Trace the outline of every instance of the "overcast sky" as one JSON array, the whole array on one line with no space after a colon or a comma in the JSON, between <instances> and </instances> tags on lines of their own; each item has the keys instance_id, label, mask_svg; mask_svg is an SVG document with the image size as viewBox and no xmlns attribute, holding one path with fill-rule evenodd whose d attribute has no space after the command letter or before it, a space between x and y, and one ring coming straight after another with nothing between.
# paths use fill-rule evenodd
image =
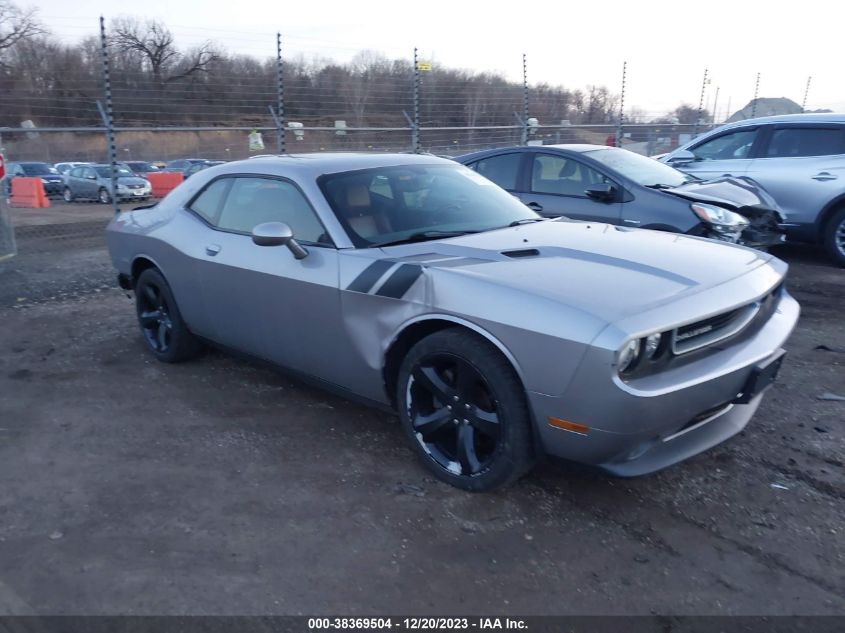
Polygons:
<instances>
[{"instance_id":1,"label":"overcast sky","mask_svg":"<svg viewBox=\"0 0 845 633\"><path fill-rule=\"evenodd\" d=\"M589 84L603 84L619 92L623 59L628 63L626 105L658 115L684 101L697 106L705 67L712 78L705 103L712 103L719 86L718 111L739 109L753 97L756 72L761 72L759 97L788 97L801 104L808 75L813 75L807 107L845 110L841 25L845 12L844 2L780 3L647 1L625 2L518 1L509 3L456 0L403 1L399 0L323 0L293 3L267 0L216 1L184 0L144 0L136 4L99 0L23 0L21 4L39 7L41 18L56 35L72 41L97 32L97 16L135 15L165 21L183 45L188 46L212 38L229 50L262 56L275 55L275 31L281 31L286 55L315 54L345 62L361 49L379 50L390 57L410 58L416 45L422 57L447 66L479 70L498 70L521 81L521 54L528 54L529 82L546 82L579 89Z\"/></svg>"}]
</instances>

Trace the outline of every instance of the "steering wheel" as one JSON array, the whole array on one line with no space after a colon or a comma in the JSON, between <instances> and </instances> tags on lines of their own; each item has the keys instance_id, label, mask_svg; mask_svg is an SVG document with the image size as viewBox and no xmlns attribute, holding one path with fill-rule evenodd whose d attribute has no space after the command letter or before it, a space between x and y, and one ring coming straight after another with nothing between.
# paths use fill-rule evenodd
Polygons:
<instances>
[{"instance_id":1,"label":"steering wheel","mask_svg":"<svg viewBox=\"0 0 845 633\"><path fill-rule=\"evenodd\" d=\"M432 213L431 218L432 222L437 223L453 219L456 213L460 213L463 209L459 203L450 201L439 206Z\"/></svg>"}]
</instances>

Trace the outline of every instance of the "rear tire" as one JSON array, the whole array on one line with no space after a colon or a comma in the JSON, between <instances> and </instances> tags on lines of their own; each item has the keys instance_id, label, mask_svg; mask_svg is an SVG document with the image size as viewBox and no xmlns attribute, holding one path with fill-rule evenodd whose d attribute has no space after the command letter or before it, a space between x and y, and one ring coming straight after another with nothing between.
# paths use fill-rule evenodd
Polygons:
<instances>
[{"instance_id":1,"label":"rear tire","mask_svg":"<svg viewBox=\"0 0 845 633\"><path fill-rule=\"evenodd\" d=\"M156 268L148 268L141 273L135 285L136 312L143 337L147 347L157 359L163 362L174 363L188 360L197 356L203 350L203 345L190 331L182 318L172 292L162 274Z\"/></svg>"},{"instance_id":2,"label":"rear tire","mask_svg":"<svg viewBox=\"0 0 845 633\"><path fill-rule=\"evenodd\" d=\"M836 211L826 224L823 237L823 243L828 255L834 263L845 268L845 205Z\"/></svg>"},{"instance_id":3,"label":"rear tire","mask_svg":"<svg viewBox=\"0 0 845 633\"><path fill-rule=\"evenodd\" d=\"M488 491L511 483L530 470L536 460L532 437L531 418L524 389L511 364L497 349L481 336L461 329L446 329L424 338L411 348L400 367L397 383L397 399L401 423L414 451L428 470L442 481L467 491Z\"/></svg>"}]
</instances>

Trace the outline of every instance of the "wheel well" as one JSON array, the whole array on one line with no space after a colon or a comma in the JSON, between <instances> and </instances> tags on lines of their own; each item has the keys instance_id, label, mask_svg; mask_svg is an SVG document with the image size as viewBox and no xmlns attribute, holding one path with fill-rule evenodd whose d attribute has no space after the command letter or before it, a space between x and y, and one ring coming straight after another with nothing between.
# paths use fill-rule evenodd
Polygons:
<instances>
[{"instance_id":1,"label":"wheel well","mask_svg":"<svg viewBox=\"0 0 845 633\"><path fill-rule=\"evenodd\" d=\"M396 408L396 389L399 371L403 360L412 347L422 339L436 332L447 329L454 329L461 330L478 337L487 338L473 329L459 323L443 319L433 318L417 322L410 325L400 333L390 346L385 356L385 361L383 369L383 379L388 397L392 406ZM493 343L499 353L513 366L513 361L497 345ZM513 367L518 380L523 383L515 366Z\"/></svg>"},{"instance_id":2,"label":"wheel well","mask_svg":"<svg viewBox=\"0 0 845 633\"><path fill-rule=\"evenodd\" d=\"M383 378L387 394L392 406L396 407L396 386L400 367L404 358L412 347L418 342L427 336L441 330L449 328L461 328L471 332L471 330L453 322L441 319L431 319L414 323L401 332L391 345L386 354L383 370Z\"/></svg>"},{"instance_id":3,"label":"wheel well","mask_svg":"<svg viewBox=\"0 0 845 633\"><path fill-rule=\"evenodd\" d=\"M824 241L824 233L826 229L826 225L837 211L845 206L845 195L841 195L830 202L825 208L819 216L817 224L817 238L820 242Z\"/></svg>"},{"instance_id":4,"label":"wheel well","mask_svg":"<svg viewBox=\"0 0 845 633\"><path fill-rule=\"evenodd\" d=\"M138 257L133 261L131 271L133 285L144 270L151 268L157 268L155 264L150 260L144 257Z\"/></svg>"}]
</instances>

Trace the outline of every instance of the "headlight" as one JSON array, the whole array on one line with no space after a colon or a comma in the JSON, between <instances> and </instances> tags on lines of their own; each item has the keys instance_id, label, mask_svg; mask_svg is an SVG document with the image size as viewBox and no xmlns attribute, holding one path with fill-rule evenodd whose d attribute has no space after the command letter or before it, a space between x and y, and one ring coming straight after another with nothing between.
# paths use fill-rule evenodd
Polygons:
<instances>
[{"instance_id":1,"label":"headlight","mask_svg":"<svg viewBox=\"0 0 845 633\"><path fill-rule=\"evenodd\" d=\"M662 336L661 332L647 336L645 340L644 351L646 358L650 360L654 358L660 346Z\"/></svg>"},{"instance_id":2,"label":"headlight","mask_svg":"<svg viewBox=\"0 0 845 633\"><path fill-rule=\"evenodd\" d=\"M639 357L641 347L639 338L634 340L630 341L619 351L618 360L618 365L617 369L620 374L624 373L628 370L635 364Z\"/></svg>"},{"instance_id":3,"label":"headlight","mask_svg":"<svg viewBox=\"0 0 845 633\"><path fill-rule=\"evenodd\" d=\"M747 227L749 223L743 216L718 206L700 203L692 203L690 207L697 217L709 225L717 232L727 234L736 234L740 233Z\"/></svg>"},{"instance_id":4,"label":"headlight","mask_svg":"<svg viewBox=\"0 0 845 633\"><path fill-rule=\"evenodd\" d=\"M128 189L128 187L122 184L118 184L117 186L117 190L120 191L127 191Z\"/></svg>"},{"instance_id":5,"label":"headlight","mask_svg":"<svg viewBox=\"0 0 845 633\"><path fill-rule=\"evenodd\" d=\"M45 178L41 178L42 183L47 184L51 182L51 181Z\"/></svg>"},{"instance_id":6,"label":"headlight","mask_svg":"<svg viewBox=\"0 0 845 633\"><path fill-rule=\"evenodd\" d=\"M661 365L666 358L667 345L664 345L666 333L654 333L644 337L632 340L626 343L617 353L617 372L624 378L650 371L649 366L653 369Z\"/></svg>"}]
</instances>

